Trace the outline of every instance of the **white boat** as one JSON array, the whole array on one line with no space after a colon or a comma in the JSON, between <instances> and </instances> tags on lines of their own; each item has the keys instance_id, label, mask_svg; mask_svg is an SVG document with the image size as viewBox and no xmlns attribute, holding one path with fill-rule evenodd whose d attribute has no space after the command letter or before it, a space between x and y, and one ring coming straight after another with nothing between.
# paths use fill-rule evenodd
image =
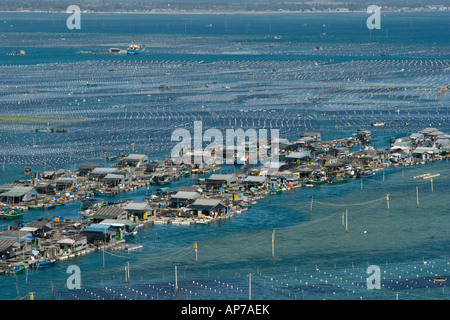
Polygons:
<instances>
[{"instance_id":1,"label":"white boat","mask_svg":"<svg viewBox=\"0 0 450 320\"><path fill-rule=\"evenodd\" d=\"M445 279L444 279L439 276L433 280L435 283L443 283L447 280Z\"/></svg>"},{"instance_id":2,"label":"white boat","mask_svg":"<svg viewBox=\"0 0 450 320\"><path fill-rule=\"evenodd\" d=\"M137 245L135 246L131 246L125 247L125 251L132 251L143 248L143 245Z\"/></svg>"},{"instance_id":3,"label":"white boat","mask_svg":"<svg viewBox=\"0 0 450 320\"><path fill-rule=\"evenodd\" d=\"M210 224L211 222L211 220L209 219L202 218L200 219L195 219L195 223L198 224Z\"/></svg>"},{"instance_id":4,"label":"white boat","mask_svg":"<svg viewBox=\"0 0 450 320\"><path fill-rule=\"evenodd\" d=\"M169 220L170 219L154 219L153 222L155 224L168 224Z\"/></svg>"},{"instance_id":5,"label":"white boat","mask_svg":"<svg viewBox=\"0 0 450 320\"><path fill-rule=\"evenodd\" d=\"M193 221L189 219L180 218L176 218L172 220L171 223L177 225L190 225L194 223Z\"/></svg>"}]
</instances>

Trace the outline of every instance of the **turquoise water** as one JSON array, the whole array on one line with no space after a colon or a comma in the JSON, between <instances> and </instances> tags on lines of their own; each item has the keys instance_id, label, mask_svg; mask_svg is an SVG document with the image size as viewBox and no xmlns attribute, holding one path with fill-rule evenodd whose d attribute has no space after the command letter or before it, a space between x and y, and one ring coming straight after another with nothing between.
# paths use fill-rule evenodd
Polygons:
<instances>
[{"instance_id":1,"label":"turquoise water","mask_svg":"<svg viewBox=\"0 0 450 320\"><path fill-rule=\"evenodd\" d=\"M449 52L449 13L388 13L382 16L382 29L369 32L365 25L366 14L220 15L136 15L82 14L82 30L68 31L65 26L66 14L32 13L0 13L0 74L0 159L5 156L5 172L0 172L0 184L23 178L23 167L30 166L35 172L58 166L73 170L86 161L104 162L104 149L110 154L141 152L159 160L170 153L172 131L179 126L191 130L195 120L203 120L203 128L279 128L282 135L293 139L306 130L321 130L323 140L352 135L359 128L373 129L374 147L388 147L390 137L408 135L430 125L449 132L448 95L437 95L436 87L448 84ZM244 212L217 224L192 226L158 225L145 227L128 242L144 245L142 249L128 253L122 251L106 252L104 268L102 251L64 261L54 266L13 277L0 277L0 298L6 299L26 298L29 292L35 292L35 299L189 299L248 299L249 277L252 273L252 299L448 299L448 289L431 281L435 276L449 276L448 193L450 182L448 162L441 161L414 167L386 169L384 182L381 173L362 182L355 179L344 184L298 189L265 198ZM149 52L135 57L76 53L80 51L106 51L111 47L126 48L131 41L146 44ZM39 218L41 214L78 219L79 201L44 213L26 212L24 222ZM77 265L81 268L82 290L67 290L68 265ZM366 290L368 265L378 265L381 270L381 290ZM35 127L48 126L68 128L69 134L34 134ZM146 196L146 189L141 189L119 197L141 202ZM424 173L441 173L435 180L432 193L429 181L413 178ZM369 127L370 121L392 121L385 128ZM124 267L130 263L130 283L125 288ZM178 271L179 295L174 297L175 265ZM348 209L348 233L342 225L342 213ZM27 56L7 56L8 51L26 50ZM172 187L192 184L191 179L176 182ZM420 206L416 206L416 186L419 186ZM195 261L194 242L198 244L198 262ZM274 254L272 259L272 236L275 229ZM96 88L87 88L85 83L98 83ZM163 84L171 88L165 91L158 89ZM390 197L389 211L385 198L388 193Z\"/></svg>"}]
</instances>

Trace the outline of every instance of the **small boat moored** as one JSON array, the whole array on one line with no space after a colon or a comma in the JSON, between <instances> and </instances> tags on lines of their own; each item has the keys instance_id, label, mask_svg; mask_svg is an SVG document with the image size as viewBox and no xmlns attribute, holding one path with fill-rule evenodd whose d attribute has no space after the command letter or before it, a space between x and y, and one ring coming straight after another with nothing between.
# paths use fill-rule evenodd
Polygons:
<instances>
[{"instance_id":1,"label":"small boat moored","mask_svg":"<svg viewBox=\"0 0 450 320\"><path fill-rule=\"evenodd\" d=\"M21 264L22 265L17 265L8 270L8 274L13 275L19 274L23 272L25 270L25 266Z\"/></svg>"},{"instance_id":2,"label":"small boat moored","mask_svg":"<svg viewBox=\"0 0 450 320\"><path fill-rule=\"evenodd\" d=\"M442 278L439 276L432 281L435 283L443 283L447 280L443 278Z\"/></svg>"},{"instance_id":3,"label":"small boat moored","mask_svg":"<svg viewBox=\"0 0 450 320\"><path fill-rule=\"evenodd\" d=\"M38 133L49 133L53 132L53 129L48 127L41 127L43 128L39 128L35 129L35 132Z\"/></svg>"},{"instance_id":4,"label":"small boat moored","mask_svg":"<svg viewBox=\"0 0 450 320\"><path fill-rule=\"evenodd\" d=\"M43 205L41 204L36 204L34 205L28 205L28 209L34 211L43 210Z\"/></svg>"},{"instance_id":5,"label":"small boat moored","mask_svg":"<svg viewBox=\"0 0 450 320\"><path fill-rule=\"evenodd\" d=\"M93 191L93 192L95 196L104 197L113 197L116 195L113 192L109 191L100 191L97 190Z\"/></svg>"},{"instance_id":6,"label":"small boat moored","mask_svg":"<svg viewBox=\"0 0 450 320\"><path fill-rule=\"evenodd\" d=\"M33 265L34 267L38 268L50 266L56 263L57 261L57 259L53 258L49 259L47 259L40 261L35 262Z\"/></svg>"},{"instance_id":7,"label":"small boat moored","mask_svg":"<svg viewBox=\"0 0 450 320\"><path fill-rule=\"evenodd\" d=\"M130 44L127 50L127 53L130 55L135 55L139 54L144 53L146 49L144 44L138 45L133 43L131 44Z\"/></svg>"}]
</instances>

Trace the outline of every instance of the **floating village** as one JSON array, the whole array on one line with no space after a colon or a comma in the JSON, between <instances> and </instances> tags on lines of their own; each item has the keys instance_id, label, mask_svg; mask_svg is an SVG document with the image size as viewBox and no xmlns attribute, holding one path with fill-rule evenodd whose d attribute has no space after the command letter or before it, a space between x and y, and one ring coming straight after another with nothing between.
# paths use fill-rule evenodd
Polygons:
<instances>
[{"instance_id":1,"label":"floating village","mask_svg":"<svg viewBox=\"0 0 450 320\"><path fill-rule=\"evenodd\" d=\"M100 163L84 163L75 172L62 169L40 172L32 172L31 168L25 168L25 173L30 178L26 180L18 180L0 186L1 218L11 220L8 230L0 231L0 273L5 274L18 274L29 268L39 268L94 251L104 249L132 251L137 247L126 243L127 237L135 235L145 224L176 224L181 225L210 224L246 211L260 199L295 188L320 186L326 184L344 183L351 179L362 179L369 178L388 166L410 166L438 160L448 160L450 148L450 135L430 127L404 137L392 139L389 148L377 149L371 146L371 130L359 130L351 137L328 141L322 141L320 132L305 132L296 140L278 138L276 151L278 160L249 166L247 157L239 158L236 149L231 150L238 170L231 173L222 173L221 167L230 151L223 147L213 151L217 164L200 166L189 163L175 164L169 157L164 161L150 161L147 154L135 154L112 156L107 160L115 162L108 167ZM36 211L49 210L73 201L80 201L79 219L67 219L63 216L41 218L25 224L19 220L25 215L31 215ZM115 195L141 188L147 188L151 185L157 186L156 193L149 195L143 202L125 201L115 201ZM174 190L170 188L170 182L192 176L195 183ZM258 149L259 145L245 143L246 156L254 148ZM267 147L264 152L271 155L274 151Z\"/></svg>"}]
</instances>

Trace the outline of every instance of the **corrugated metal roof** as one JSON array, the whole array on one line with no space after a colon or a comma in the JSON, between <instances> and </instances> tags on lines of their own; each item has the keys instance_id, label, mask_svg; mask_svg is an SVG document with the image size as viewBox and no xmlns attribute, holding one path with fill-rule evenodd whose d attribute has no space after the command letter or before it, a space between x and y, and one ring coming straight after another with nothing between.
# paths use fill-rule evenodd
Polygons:
<instances>
[{"instance_id":1,"label":"corrugated metal roof","mask_svg":"<svg viewBox=\"0 0 450 320\"><path fill-rule=\"evenodd\" d=\"M96 174L96 173L100 174L104 174L120 172L121 171L117 168L96 168L91 171L91 174Z\"/></svg>"},{"instance_id":2,"label":"corrugated metal roof","mask_svg":"<svg viewBox=\"0 0 450 320\"><path fill-rule=\"evenodd\" d=\"M1 232L0 233L0 240L13 240L17 241L17 240L25 237L31 235L29 232L24 232L17 230L6 230Z\"/></svg>"},{"instance_id":3,"label":"corrugated metal roof","mask_svg":"<svg viewBox=\"0 0 450 320\"><path fill-rule=\"evenodd\" d=\"M171 198L176 199L195 199L199 197L200 195L200 194L196 192L186 191L178 191L174 196L173 194Z\"/></svg>"},{"instance_id":4,"label":"corrugated metal roof","mask_svg":"<svg viewBox=\"0 0 450 320\"><path fill-rule=\"evenodd\" d=\"M124 158L127 160L141 160L146 158L147 156L148 155L140 154L131 154Z\"/></svg>"},{"instance_id":5,"label":"corrugated metal roof","mask_svg":"<svg viewBox=\"0 0 450 320\"><path fill-rule=\"evenodd\" d=\"M100 207L93 215L93 217L101 217L99 216L106 217L117 217L125 213L125 211L123 208L115 207Z\"/></svg>"},{"instance_id":6,"label":"corrugated metal roof","mask_svg":"<svg viewBox=\"0 0 450 320\"><path fill-rule=\"evenodd\" d=\"M8 249L16 243L18 241L12 240L0 240L0 252L3 251L7 250Z\"/></svg>"},{"instance_id":7,"label":"corrugated metal roof","mask_svg":"<svg viewBox=\"0 0 450 320\"><path fill-rule=\"evenodd\" d=\"M418 147L412 152L415 153L439 153L439 149L438 149L434 147Z\"/></svg>"},{"instance_id":8,"label":"corrugated metal roof","mask_svg":"<svg viewBox=\"0 0 450 320\"><path fill-rule=\"evenodd\" d=\"M33 188L35 187L14 187L8 191L1 194L0 195L0 196L7 197L19 197L24 195L28 193L34 194L37 191Z\"/></svg>"},{"instance_id":9,"label":"corrugated metal roof","mask_svg":"<svg viewBox=\"0 0 450 320\"><path fill-rule=\"evenodd\" d=\"M248 176L242 181L245 182L254 182L261 183L266 181L267 180L266 177L262 176Z\"/></svg>"},{"instance_id":10,"label":"corrugated metal roof","mask_svg":"<svg viewBox=\"0 0 450 320\"><path fill-rule=\"evenodd\" d=\"M236 178L237 177L233 174L213 174L208 178L205 179L208 180L225 181L234 181Z\"/></svg>"},{"instance_id":11,"label":"corrugated metal roof","mask_svg":"<svg viewBox=\"0 0 450 320\"><path fill-rule=\"evenodd\" d=\"M191 206L190 204L189 208L197 209L195 208L208 209L213 208L219 205L223 205L220 199L216 199L198 198Z\"/></svg>"},{"instance_id":12,"label":"corrugated metal roof","mask_svg":"<svg viewBox=\"0 0 450 320\"><path fill-rule=\"evenodd\" d=\"M29 227L36 227L40 228L46 225L50 225L51 223L50 221L46 220L34 220L25 225Z\"/></svg>"},{"instance_id":13,"label":"corrugated metal roof","mask_svg":"<svg viewBox=\"0 0 450 320\"><path fill-rule=\"evenodd\" d=\"M39 229L36 227L24 227L20 229L20 231L25 232L33 232Z\"/></svg>"},{"instance_id":14,"label":"corrugated metal roof","mask_svg":"<svg viewBox=\"0 0 450 320\"><path fill-rule=\"evenodd\" d=\"M101 179L104 180L119 180L124 179L124 176L119 174L112 174L111 173L107 174L104 178Z\"/></svg>"},{"instance_id":15,"label":"corrugated metal roof","mask_svg":"<svg viewBox=\"0 0 450 320\"><path fill-rule=\"evenodd\" d=\"M124 210L131 210L129 211L137 210L135 211L149 210L151 209L148 203L144 202L129 202L124 208Z\"/></svg>"},{"instance_id":16,"label":"corrugated metal roof","mask_svg":"<svg viewBox=\"0 0 450 320\"><path fill-rule=\"evenodd\" d=\"M136 227L136 223L133 222L129 220L121 220L109 219L105 219L99 223L100 225L105 224L111 226L124 226L126 225L132 228L133 229Z\"/></svg>"}]
</instances>

